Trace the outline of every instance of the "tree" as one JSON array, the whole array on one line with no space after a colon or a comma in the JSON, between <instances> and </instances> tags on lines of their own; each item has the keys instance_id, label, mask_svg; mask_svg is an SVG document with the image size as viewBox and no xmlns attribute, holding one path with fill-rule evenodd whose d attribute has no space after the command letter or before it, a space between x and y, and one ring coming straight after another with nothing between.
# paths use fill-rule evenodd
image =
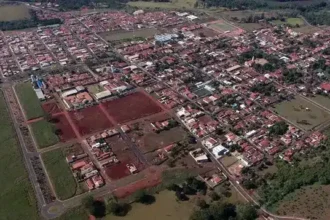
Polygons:
<instances>
[{"instance_id":1,"label":"tree","mask_svg":"<svg viewBox=\"0 0 330 220\"><path fill-rule=\"evenodd\" d=\"M240 204L236 206L237 219L240 220L255 220L258 216L257 210L252 206L248 204Z\"/></svg>"},{"instance_id":2,"label":"tree","mask_svg":"<svg viewBox=\"0 0 330 220\"><path fill-rule=\"evenodd\" d=\"M106 207L104 202L102 201L94 200L92 204L89 208L89 213L97 218L101 218L105 216L106 214Z\"/></svg>"},{"instance_id":3,"label":"tree","mask_svg":"<svg viewBox=\"0 0 330 220\"><path fill-rule=\"evenodd\" d=\"M275 136L283 135L287 132L288 128L288 126L285 121L281 121L274 124L274 125L269 128L269 131L271 135L277 135Z\"/></svg>"},{"instance_id":4,"label":"tree","mask_svg":"<svg viewBox=\"0 0 330 220\"><path fill-rule=\"evenodd\" d=\"M92 205L94 201L94 198L91 196L86 196L86 197L82 199L82 205L87 209L89 209Z\"/></svg>"},{"instance_id":5,"label":"tree","mask_svg":"<svg viewBox=\"0 0 330 220\"><path fill-rule=\"evenodd\" d=\"M196 205L202 209L204 209L208 207L208 205L205 200L201 199L198 199L196 203Z\"/></svg>"},{"instance_id":6,"label":"tree","mask_svg":"<svg viewBox=\"0 0 330 220\"><path fill-rule=\"evenodd\" d=\"M211 192L209 195L212 200L214 201L218 201L220 198L220 196L215 192Z\"/></svg>"},{"instance_id":7,"label":"tree","mask_svg":"<svg viewBox=\"0 0 330 220\"><path fill-rule=\"evenodd\" d=\"M124 203L118 203L114 201L110 201L106 206L107 214L112 214L116 216L126 216L130 208L130 206L128 204Z\"/></svg>"},{"instance_id":8,"label":"tree","mask_svg":"<svg viewBox=\"0 0 330 220\"><path fill-rule=\"evenodd\" d=\"M138 202L144 204L151 204L155 202L155 198L154 196L150 195L144 190L140 190L136 192L135 196L136 202Z\"/></svg>"}]
</instances>

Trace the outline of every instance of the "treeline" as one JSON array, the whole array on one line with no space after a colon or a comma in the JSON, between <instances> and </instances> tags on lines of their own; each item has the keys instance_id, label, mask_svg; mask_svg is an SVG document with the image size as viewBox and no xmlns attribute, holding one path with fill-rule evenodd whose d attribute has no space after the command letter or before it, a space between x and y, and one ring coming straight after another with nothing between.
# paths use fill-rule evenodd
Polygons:
<instances>
[{"instance_id":1,"label":"treeline","mask_svg":"<svg viewBox=\"0 0 330 220\"><path fill-rule=\"evenodd\" d=\"M0 29L3 31L15 30L22 29L31 28L39 26L44 26L58 24L62 24L62 20L57 18L44 20L40 20L37 16L35 11L34 10L30 10L30 12L31 18L29 19L20 20L12 21L1 21L0 24Z\"/></svg>"},{"instance_id":2,"label":"treeline","mask_svg":"<svg viewBox=\"0 0 330 220\"><path fill-rule=\"evenodd\" d=\"M265 205L269 206L274 204L282 200L287 195L304 186L307 186L315 184L323 184L325 185L330 184L330 142L329 140L322 146L321 146L316 150L310 150L314 152L307 152L300 157L296 157L293 165L283 162L277 163L278 171L276 174L272 175L268 178L267 183L261 189L259 195L261 195L263 201Z\"/></svg>"}]
</instances>

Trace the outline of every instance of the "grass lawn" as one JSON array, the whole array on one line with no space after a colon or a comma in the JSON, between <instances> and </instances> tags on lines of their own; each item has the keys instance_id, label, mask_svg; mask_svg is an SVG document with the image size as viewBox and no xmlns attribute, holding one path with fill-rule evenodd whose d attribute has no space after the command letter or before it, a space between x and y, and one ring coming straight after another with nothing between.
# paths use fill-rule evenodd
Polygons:
<instances>
[{"instance_id":1,"label":"grass lawn","mask_svg":"<svg viewBox=\"0 0 330 220\"><path fill-rule=\"evenodd\" d=\"M28 19L31 17L29 11L29 10L26 6L22 4L23 5L10 5L0 6L0 21L8 21L21 20Z\"/></svg>"},{"instance_id":2,"label":"grass lawn","mask_svg":"<svg viewBox=\"0 0 330 220\"><path fill-rule=\"evenodd\" d=\"M67 199L74 196L76 192L77 186L76 182L71 171L69 166L65 160L64 153L63 155L62 149L57 149L52 151L46 152L42 154L42 158L43 160L49 176L51 178L52 184L55 189L57 197L62 200Z\"/></svg>"},{"instance_id":3,"label":"grass lawn","mask_svg":"<svg viewBox=\"0 0 330 220\"><path fill-rule=\"evenodd\" d=\"M16 91L20 102L25 112L25 113L27 119L31 119L40 117L44 115L44 111L43 110L40 102L36 95L36 94L31 85L29 82L25 82L27 83L18 84L15 88Z\"/></svg>"},{"instance_id":4,"label":"grass lawn","mask_svg":"<svg viewBox=\"0 0 330 220\"><path fill-rule=\"evenodd\" d=\"M156 34L160 33L157 29L151 28L146 28L144 29L139 29L132 31L113 31L105 32L100 34L105 40L110 41L114 41L131 39L138 38L145 38L153 36Z\"/></svg>"},{"instance_id":5,"label":"grass lawn","mask_svg":"<svg viewBox=\"0 0 330 220\"><path fill-rule=\"evenodd\" d=\"M272 23L280 25L281 24L287 24L293 26L300 25L298 26L303 26L305 23L303 19L301 18L286 18L286 20L284 22L279 20L276 20L272 21Z\"/></svg>"},{"instance_id":6,"label":"grass lawn","mask_svg":"<svg viewBox=\"0 0 330 220\"><path fill-rule=\"evenodd\" d=\"M38 214L34 192L28 178L18 144L14 130L12 126L11 120L6 108L6 105L2 93L0 93L0 140L1 144L0 151L0 168L1 178L0 185L1 189L0 198L0 202L1 206L0 211L0 219L9 220L9 219L14 220L29 219L33 220L38 219Z\"/></svg>"},{"instance_id":7,"label":"grass lawn","mask_svg":"<svg viewBox=\"0 0 330 220\"><path fill-rule=\"evenodd\" d=\"M74 208L64 213L64 214L54 220L87 220L88 218L87 212L85 211L84 207L80 206L75 208Z\"/></svg>"},{"instance_id":8,"label":"grass lawn","mask_svg":"<svg viewBox=\"0 0 330 220\"><path fill-rule=\"evenodd\" d=\"M41 120L40 120L31 124L31 126L34 136L35 139L39 148L44 148L55 144L59 142L59 138L58 137L54 132L55 126L52 124L43 119Z\"/></svg>"},{"instance_id":9,"label":"grass lawn","mask_svg":"<svg viewBox=\"0 0 330 220\"><path fill-rule=\"evenodd\" d=\"M174 192L165 190L160 192L160 193L155 195L156 200L154 204L149 205L145 205L137 203L132 203L132 208L125 217L119 217L110 215L105 217L105 220L143 220L147 219L168 220L188 220L190 216L194 211L195 203L193 200L185 201L181 202L177 200ZM146 212L147 214L148 217L146 219Z\"/></svg>"},{"instance_id":10,"label":"grass lawn","mask_svg":"<svg viewBox=\"0 0 330 220\"><path fill-rule=\"evenodd\" d=\"M301 127L302 129L309 130L317 126L330 119L330 114L324 110L307 101L306 100L298 96L294 99L289 101L285 101L275 105L272 109L278 113L278 114L287 119L298 127Z\"/></svg>"},{"instance_id":11,"label":"grass lawn","mask_svg":"<svg viewBox=\"0 0 330 220\"><path fill-rule=\"evenodd\" d=\"M196 0L173 0L170 2L152 2L138 1L128 2L128 5L135 7L142 8L155 8L172 9L176 9L180 8L185 9L183 8L190 9L194 8L194 6L196 2Z\"/></svg>"}]
</instances>

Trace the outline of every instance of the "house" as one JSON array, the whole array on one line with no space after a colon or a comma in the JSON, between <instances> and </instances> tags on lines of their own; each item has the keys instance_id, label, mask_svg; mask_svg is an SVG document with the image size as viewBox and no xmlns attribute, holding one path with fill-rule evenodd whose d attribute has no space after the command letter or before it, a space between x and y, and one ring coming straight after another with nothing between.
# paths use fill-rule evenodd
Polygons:
<instances>
[{"instance_id":1,"label":"house","mask_svg":"<svg viewBox=\"0 0 330 220\"><path fill-rule=\"evenodd\" d=\"M189 152L189 153L192 157L197 163L201 163L208 162L209 160L209 159L206 153L200 148L199 148L197 149L196 149L192 151Z\"/></svg>"}]
</instances>

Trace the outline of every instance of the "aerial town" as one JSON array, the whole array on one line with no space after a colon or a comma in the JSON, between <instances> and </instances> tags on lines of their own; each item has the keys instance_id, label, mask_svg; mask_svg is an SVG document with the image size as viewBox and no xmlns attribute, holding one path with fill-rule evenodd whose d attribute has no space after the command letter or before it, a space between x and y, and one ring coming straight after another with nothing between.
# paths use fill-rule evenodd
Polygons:
<instances>
[{"instance_id":1,"label":"aerial town","mask_svg":"<svg viewBox=\"0 0 330 220\"><path fill-rule=\"evenodd\" d=\"M162 172L181 169L195 172L198 180L212 190L219 185L228 183L242 198L254 205L259 205L256 187L260 181L267 181L263 171L278 161L293 166L300 155L306 156L315 149L319 149L327 140L327 130L330 125L330 84L328 67L330 63L330 30L323 29L311 34L303 34L284 26L273 26L248 32L223 19L216 19L209 16L179 11L149 11L138 10L131 14L123 11L111 11L80 14L46 11L38 12L39 20L49 17L62 19L63 24L39 27L31 30L0 32L0 70L3 93L23 150L24 159L43 218L54 219L63 213L75 201L80 201L83 195L104 196L112 194L118 198L125 198L141 190L155 187L162 182ZM260 219L278 219L262 207L258 212ZM55 207L61 211L52 212Z\"/></svg>"}]
</instances>

